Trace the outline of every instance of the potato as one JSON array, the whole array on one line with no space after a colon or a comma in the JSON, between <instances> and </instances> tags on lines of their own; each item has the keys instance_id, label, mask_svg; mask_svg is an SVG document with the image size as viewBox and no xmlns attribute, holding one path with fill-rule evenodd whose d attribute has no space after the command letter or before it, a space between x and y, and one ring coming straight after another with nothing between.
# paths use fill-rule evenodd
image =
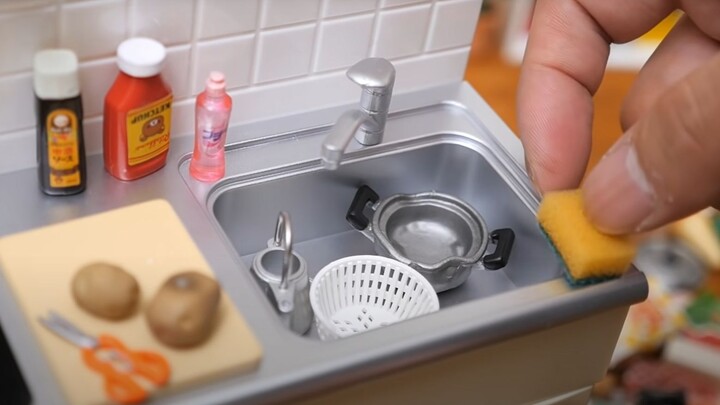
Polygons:
<instances>
[{"instance_id":1,"label":"potato","mask_svg":"<svg viewBox=\"0 0 720 405\"><path fill-rule=\"evenodd\" d=\"M213 329L215 317L218 308L220 297L220 289L218 283L210 277L191 271L175 274L163 284L151 301L146 311L146 320L152 332L158 340L169 346L180 348L192 347L201 343L209 337Z\"/></svg>"},{"instance_id":2,"label":"potato","mask_svg":"<svg viewBox=\"0 0 720 405\"><path fill-rule=\"evenodd\" d=\"M134 277L123 269L117 266L108 263L96 262L84 266L77 272L72 281L72 295L79 306L92 314L103 318L115 320L125 318L132 314L137 306L140 294L140 288Z\"/></svg>"}]
</instances>

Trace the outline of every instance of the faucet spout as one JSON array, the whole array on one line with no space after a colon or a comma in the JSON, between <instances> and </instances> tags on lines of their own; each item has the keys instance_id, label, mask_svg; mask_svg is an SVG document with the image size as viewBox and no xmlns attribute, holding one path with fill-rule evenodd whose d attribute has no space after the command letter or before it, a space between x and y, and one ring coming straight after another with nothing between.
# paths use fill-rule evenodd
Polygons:
<instances>
[{"instance_id":1,"label":"faucet spout","mask_svg":"<svg viewBox=\"0 0 720 405\"><path fill-rule=\"evenodd\" d=\"M395 79L395 70L393 65L387 60L380 58L369 58L360 61L350 68L347 73L348 78L362 87L361 99L359 108L347 111L339 118L322 145L322 161L325 168L333 170L338 168L345 150L354 136L361 145L376 145L381 143L383 136Z\"/></svg>"},{"instance_id":2,"label":"faucet spout","mask_svg":"<svg viewBox=\"0 0 720 405\"><path fill-rule=\"evenodd\" d=\"M361 126L374 122L368 114L358 109L345 111L331 129L329 134L324 141L322 145L322 163L325 168L331 170L336 170L339 166L341 160L345 150L354 136Z\"/></svg>"}]
</instances>

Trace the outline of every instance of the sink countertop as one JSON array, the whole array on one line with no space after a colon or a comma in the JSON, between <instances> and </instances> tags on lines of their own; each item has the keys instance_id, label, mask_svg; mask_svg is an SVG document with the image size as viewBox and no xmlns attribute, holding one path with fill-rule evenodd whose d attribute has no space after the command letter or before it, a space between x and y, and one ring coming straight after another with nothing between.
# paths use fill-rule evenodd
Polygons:
<instances>
[{"instance_id":1,"label":"sink countertop","mask_svg":"<svg viewBox=\"0 0 720 405\"><path fill-rule=\"evenodd\" d=\"M172 205L215 273L227 293L244 316L264 348L264 357L258 371L210 382L191 391L172 394L159 399L157 403L189 404L194 403L261 403L285 400L317 393L349 384L374 376L581 318L585 315L637 302L646 297L647 286L644 276L636 270L617 280L578 290L570 290L560 279L446 309L438 313L351 338L332 342L322 342L297 336L282 326L247 269L237 258L232 247L212 222L207 211L184 182L179 172L180 161L192 150L192 136L172 139L166 167L150 176L131 182L117 181L104 171L102 155L88 157L88 189L80 195L65 197L46 197L38 188L35 168L0 175L0 189L4 190L0 215L0 237L157 198L164 198ZM4 277L0 275L0 321L36 403L62 403L62 395L37 345ZM460 105L476 117L482 117L482 124L515 160L520 168L523 162L520 142L467 83L457 83L421 91L394 95L392 112L447 102ZM228 135L228 143L331 124L348 106L337 106L324 110L231 128Z\"/></svg>"}]
</instances>

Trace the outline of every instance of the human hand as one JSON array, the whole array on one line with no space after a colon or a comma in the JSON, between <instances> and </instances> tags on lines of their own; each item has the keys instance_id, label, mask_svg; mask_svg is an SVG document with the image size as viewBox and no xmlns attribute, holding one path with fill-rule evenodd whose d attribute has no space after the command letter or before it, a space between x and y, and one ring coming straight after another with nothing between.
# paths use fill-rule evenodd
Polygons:
<instances>
[{"instance_id":1,"label":"human hand","mask_svg":"<svg viewBox=\"0 0 720 405\"><path fill-rule=\"evenodd\" d=\"M582 186L586 213L599 229L611 234L622 234L652 229L711 205L720 203L720 51L720 0L537 0L528 46L522 68L518 99L519 127L531 178L541 192L577 187L582 179L590 154L593 107L592 98L603 77L611 42L627 42L645 33L679 6L685 14L642 69L624 102L620 118L625 133L590 173Z\"/></svg>"}]
</instances>

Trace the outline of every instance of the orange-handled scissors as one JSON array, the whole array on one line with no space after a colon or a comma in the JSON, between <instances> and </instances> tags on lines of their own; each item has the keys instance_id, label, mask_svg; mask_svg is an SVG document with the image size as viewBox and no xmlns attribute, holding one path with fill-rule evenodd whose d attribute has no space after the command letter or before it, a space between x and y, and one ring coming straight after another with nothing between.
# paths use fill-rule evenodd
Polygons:
<instances>
[{"instance_id":1,"label":"orange-handled scissors","mask_svg":"<svg viewBox=\"0 0 720 405\"><path fill-rule=\"evenodd\" d=\"M148 392L130 376L135 375L143 377L158 387L167 383L170 375L170 368L166 359L160 354L144 351L131 351L119 340L109 335L101 335L97 338L86 334L57 313L50 310L48 316L39 318L40 322L51 331L82 349L82 357L85 364L91 369L101 374L104 378L105 390L109 398L119 403L126 404L134 404L142 402L147 398Z\"/></svg>"}]
</instances>

